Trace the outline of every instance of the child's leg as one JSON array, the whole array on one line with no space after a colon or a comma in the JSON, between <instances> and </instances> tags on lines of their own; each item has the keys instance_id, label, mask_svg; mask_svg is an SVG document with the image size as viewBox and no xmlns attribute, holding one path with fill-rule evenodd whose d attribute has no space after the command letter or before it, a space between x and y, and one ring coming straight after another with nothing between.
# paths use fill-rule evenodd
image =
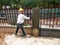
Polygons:
<instances>
[{"instance_id":1,"label":"child's leg","mask_svg":"<svg viewBox=\"0 0 60 45\"><path fill-rule=\"evenodd\" d=\"M16 32L15 30L15 34L16 36L19 29L19 27L17 23Z\"/></svg>"},{"instance_id":2,"label":"child's leg","mask_svg":"<svg viewBox=\"0 0 60 45\"><path fill-rule=\"evenodd\" d=\"M20 24L20 27L24 36L26 36L26 34L23 27L23 24Z\"/></svg>"}]
</instances>

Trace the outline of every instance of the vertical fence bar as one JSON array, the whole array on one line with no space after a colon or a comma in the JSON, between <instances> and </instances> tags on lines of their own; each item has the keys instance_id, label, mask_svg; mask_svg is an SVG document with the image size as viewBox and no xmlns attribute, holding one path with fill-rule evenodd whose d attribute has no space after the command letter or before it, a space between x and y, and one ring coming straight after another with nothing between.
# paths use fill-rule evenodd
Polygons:
<instances>
[{"instance_id":1,"label":"vertical fence bar","mask_svg":"<svg viewBox=\"0 0 60 45\"><path fill-rule=\"evenodd\" d=\"M60 17L58 17L59 15L59 7L58 10L56 20L56 25L60 25L58 23L60 22L58 21Z\"/></svg>"},{"instance_id":2,"label":"vertical fence bar","mask_svg":"<svg viewBox=\"0 0 60 45\"><path fill-rule=\"evenodd\" d=\"M49 28L52 27L52 8L49 8Z\"/></svg>"},{"instance_id":3,"label":"vertical fence bar","mask_svg":"<svg viewBox=\"0 0 60 45\"><path fill-rule=\"evenodd\" d=\"M46 8L46 21L45 25L47 25L48 21L48 17L47 14L48 16L47 9L49 8Z\"/></svg>"},{"instance_id":4,"label":"vertical fence bar","mask_svg":"<svg viewBox=\"0 0 60 45\"><path fill-rule=\"evenodd\" d=\"M7 18L8 17L7 14L7 10L5 8L6 12L6 23L8 23Z\"/></svg>"},{"instance_id":5,"label":"vertical fence bar","mask_svg":"<svg viewBox=\"0 0 60 45\"><path fill-rule=\"evenodd\" d=\"M60 14L60 8L58 8L58 13L57 20L59 26L60 24L60 20L59 22L60 18L59 16Z\"/></svg>"},{"instance_id":6,"label":"vertical fence bar","mask_svg":"<svg viewBox=\"0 0 60 45\"><path fill-rule=\"evenodd\" d=\"M44 12L43 8L42 7L42 26L44 23L43 24L44 20L43 22L44 16L43 18L44 14L43 12Z\"/></svg>"},{"instance_id":7,"label":"vertical fence bar","mask_svg":"<svg viewBox=\"0 0 60 45\"><path fill-rule=\"evenodd\" d=\"M32 21L31 17L32 13L32 9L30 9L30 16L29 25L32 25Z\"/></svg>"},{"instance_id":8,"label":"vertical fence bar","mask_svg":"<svg viewBox=\"0 0 60 45\"><path fill-rule=\"evenodd\" d=\"M26 16L28 16L28 10L30 9L26 9L27 13ZM26 19L26 23L25 21L26 25L28 24Z\"/></svg>"},{"instance_id":9,"label":"vertical fence bar","mask_svg":"<svg viewBox=\"0 0 60 45\"><path fill-rule=\"evenodd\" d=\"M45 21L44 25L46 25L46 7L45 9L45 14L44 12L45 16L45 17L44 21L45 19L44 23Z\"/></svg>"},{"instance_id":10,"label":"vertical fence bar","mask_svg":"<svg viewBox=\"0 0 60 45\"><path fill-rule=\"evenodd\" d=\"M43 12L43 8L41 8L41 25L43 25L43 17L44 13Z\"/></svg>"},{"instance_id":11,"label":"vertical fence bar","mask_svg":"<svg viewBox=\"0 0 60 45\"><path fill-rule=\"evenodd\" d=\"M5 10L3 10L4 16L4 26L6 26L6 17Z\"/></svg>"},{"instance_id":12,"label":"vertical fence bar","mask_svg":"<svg viewBox=\"0 0 60 45\"><path fill-rule=\"evenodd\" d=\"M45 24L45 7L44 10L44 14L43 25Z\"/></svg>"},{"instance_id":13,"label":"vertical fence bar","mask_svg":"<svg viewBox=\"0 0 60 45\"><path fill-rule=\"evenodd\" d=\"M53 28L52 24L53 26L53 22L54 12L53 13L54 9L53 11L54 8L51 8L51 27Z\"/></svg>"},{"instance_id":14,"label":"vertical fence bar","mask_svg":"<svg viewBox=\"0 0 60 45\"><path fill-rule=\"evenodd\" d=\"M40 14L39 17L40 15L39 22L39 26L41 29L42 21L42 8L40 8L39 12L40 10Z\"/></svg>"},{"instance_id":15,"label":"vertical fence bar","mask_svg":"<svg viewBox=\"0 0 60 45\"><path fill-rule=\"evenodd\" d=\"M52 27L54 27L55 17L56 11L55 13L56 9L54 9L54 12L53 23Z\"/></svg>"},{"instance_id":16,"label":"vertical fence bar","mask_svg":"<svg viewBox=\"0 0 60 45\"><path fill-rule=\"evenodd\" d=\"M10 19L11 23L11 28L13 24L14 26L14 18L15 18L14 14L14 9L12 9L10 10L11 16L10 14L11 18L11 21ZM13 17L13 16L14 16L14 17Z\"/></svg>"}]
</instances>

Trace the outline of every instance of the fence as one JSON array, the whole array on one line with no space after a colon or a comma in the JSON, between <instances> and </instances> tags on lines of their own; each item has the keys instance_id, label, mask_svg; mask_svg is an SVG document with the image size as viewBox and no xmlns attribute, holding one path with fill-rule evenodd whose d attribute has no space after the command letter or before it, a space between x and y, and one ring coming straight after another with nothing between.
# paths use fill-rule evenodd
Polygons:
<instances>
[{"instance_id":1,"label":"fence","mask_svg":"<svg viewBox=\"0 0 60 45\"><path fill-rule=\"evenodd\" d=\"M18 13L18 9L1 9L0 12L0 26L8 26L13 27L11 26L16 24L17 17L19 12ZM31 9L25 9L25 11L23 12L26 16L31 17ZM30 21L26 20L24 24L27 25L27 23L30 24L28 22Z\"/></svg>"},{"instance_id":2,"label":"fence","mask_svg":"<svg viewBox=\"0 0 60 45\"><path fill-rule=\"evenodd\" d=\"M39 22L40 25L38 25L42 28L54 28L58 27L60 29L59 25L60 27L60 8L40 8L40 15L39 13L40 17ZM18 9L0 9L0 26L3 27L7 27L5 26L9 27L7 26L11 27L14 27L16 23L17 18L19 11L18 13ZM33 13L32 10L33 9L25 9L23 13L27 16L30 17L31 17L32 13ZM25 24L26 27L29 23L30 27L32 24L32 20L26 20L24 24Z\"/></svg>"},{"instance_id":3,"label":"fence","mask_svg":"<svg viewBox=\"0 0 60 45\"><path fill-rule=\"evenodd\" d=\"M57 28L55 27L59 28L60 24L60 20L59 22L60 18L60 8L41 8L40 11L40 19L41 25L48 25L47 26L49 28ZM46 27L46 26L45 26L45 27Z\"/></svg>"}]
</instances>

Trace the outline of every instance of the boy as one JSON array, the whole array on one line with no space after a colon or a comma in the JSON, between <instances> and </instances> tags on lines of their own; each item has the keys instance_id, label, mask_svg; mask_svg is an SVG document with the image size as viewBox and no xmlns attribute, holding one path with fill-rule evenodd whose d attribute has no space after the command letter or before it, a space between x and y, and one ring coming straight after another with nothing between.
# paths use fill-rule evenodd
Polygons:
<instances>
[{"instance_id":1,"label":"boy","mask_svg":"<svg viewBox=\"0 0 60 45\"><path fill-rule=\"evenodd\" d=\"M24 30L23 25L25 19L30 19L30 17L25 16L23 13L24 9L22 8L21 8L18 10L19 12L17 20L17 25L15 34L16 36L19 29L20 28L21 28L23 35L21 36L26 36L26 34Z\"/></svg>"}]
</instances>

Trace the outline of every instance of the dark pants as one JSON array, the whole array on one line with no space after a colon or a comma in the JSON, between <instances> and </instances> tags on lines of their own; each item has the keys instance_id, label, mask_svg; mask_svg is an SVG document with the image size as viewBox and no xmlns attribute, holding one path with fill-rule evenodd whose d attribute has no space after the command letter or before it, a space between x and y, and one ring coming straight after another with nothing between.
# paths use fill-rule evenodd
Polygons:
<instances>
[{"instance_id":1,"label":"dark pants","mask_svg":"<svg viewBox=\"0 0 60 45\"><path fill-rule=\"evenodd\" d=\"M26 36L23 26L23 24L17 24L15 35L17 35L17 31L18 33L19 28L21 28L23 35Z\"/></svg>"}]
</instances>

